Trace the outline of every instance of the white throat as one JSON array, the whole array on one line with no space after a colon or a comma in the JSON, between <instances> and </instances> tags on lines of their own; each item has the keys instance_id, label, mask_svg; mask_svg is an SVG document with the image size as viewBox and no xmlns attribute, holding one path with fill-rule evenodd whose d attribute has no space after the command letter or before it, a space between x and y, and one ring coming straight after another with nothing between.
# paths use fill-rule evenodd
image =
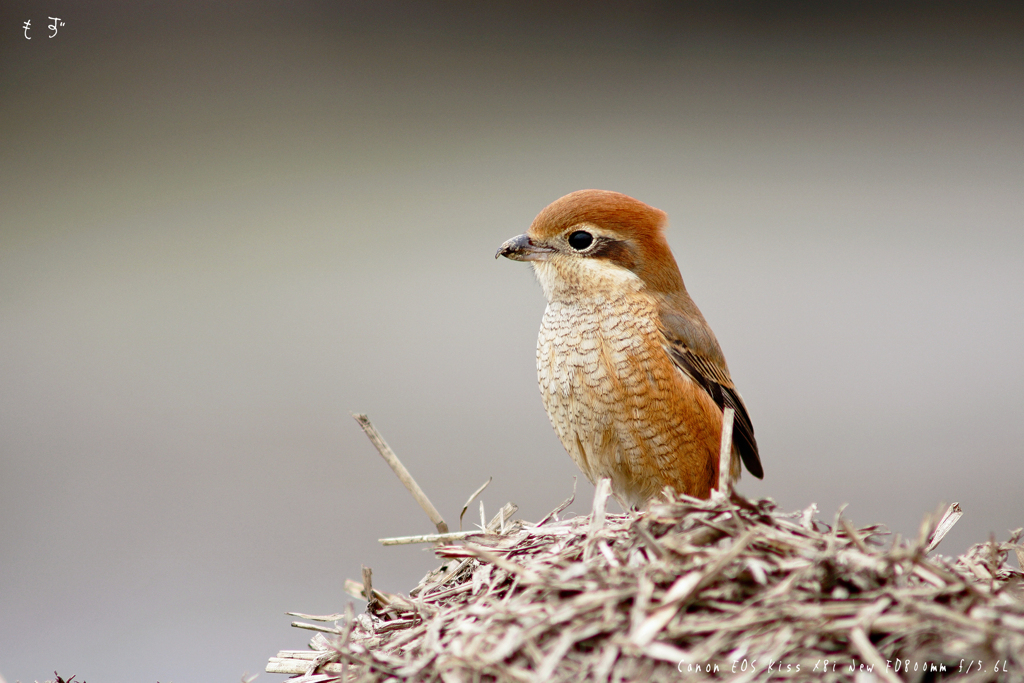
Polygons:
<instances>
[{"instance_id":1,"label":"white throat","mask_svg":"<svg viewBox=\"0 0 1024 683\"><path fill-rule=\"evenodd\" d=\"M576 300L590 296L596 296L602 298L614 298L623 294L642 291L644 287L643 281L634 273L629 270L603 259L581 258L568 258L556 256L548 260L532 262L535 273L549 302L569 299Z\"/></svg>"}]
</instances>

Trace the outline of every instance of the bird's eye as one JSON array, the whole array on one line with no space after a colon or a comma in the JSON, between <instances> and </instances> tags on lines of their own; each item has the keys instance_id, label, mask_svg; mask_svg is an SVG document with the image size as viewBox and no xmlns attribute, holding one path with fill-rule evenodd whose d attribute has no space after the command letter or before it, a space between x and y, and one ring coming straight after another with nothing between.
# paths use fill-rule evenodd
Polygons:
<instances>
[{"instance_id":1,"label":"bird's eye","mask_svg":"<svg viewBox=\"0 0 1024 683\"><path fill-rule=\"evenodd\" d=\"M569 235L568 240L569 245L574 249L578 251L586 250L593 242L593 236L588 232L580 230L582 231L576 231Z\"/></svg>"}]
</instances>

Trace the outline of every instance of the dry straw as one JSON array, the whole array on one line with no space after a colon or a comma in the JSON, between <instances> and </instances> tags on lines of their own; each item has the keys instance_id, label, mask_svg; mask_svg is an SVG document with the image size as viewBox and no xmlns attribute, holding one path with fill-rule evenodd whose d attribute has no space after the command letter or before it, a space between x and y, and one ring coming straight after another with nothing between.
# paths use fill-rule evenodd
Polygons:
<instances>
[{"instance_id":1,"label":"dry straw","mask_svg":"<svg viewBox=\"0 0 1024 683\"><path fill-rule=\"evenodd\" d=\"M267 672L297 675L296 683L329 683L335 681L593 681L766 680L871 681L932 680L942 668L958 681L1024 681L1024 576L1006 561L1011 550L1024 560L1019 528L1006 543L982 542L957 559L929 555L961 513L957 505L925 519L917 539L882 541L887 532L879 525L856 529L838 513L831 527L815 518L815 505L796 513L781 513L770 499L752 501L732 492L701 500L667 491L644 511L617 515L606 511L609 488L600 482L590 516L561 518L571 498L536 524L511 518L517 508L510 502L481 531L381 540L385 542L441 542L434 551L444 561L405 596L373 589L369 569L361 582L347 581L348 592L369 602L365 614L303 615L292 625L316 631L307 651L282 651L268 663Z\"/></svg>"}]
</instances>

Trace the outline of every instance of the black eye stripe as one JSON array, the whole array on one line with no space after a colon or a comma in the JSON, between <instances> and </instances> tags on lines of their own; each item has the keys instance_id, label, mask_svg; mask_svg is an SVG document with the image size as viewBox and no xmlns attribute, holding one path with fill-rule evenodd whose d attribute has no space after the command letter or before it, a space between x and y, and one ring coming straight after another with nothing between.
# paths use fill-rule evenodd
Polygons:
<instances>
[{"instance_id":1,"label":"black eye stripe","mask_svg":"<svg viewBox=\"0 0 1024 683\"><path fill-rule=\"evenodd\" d=\"M620 266L630 270L634 270L636 265L631 249L626 242L620 240L601 238L598 242L588 253L589 258L603 258Z\"/></svg>"},{"instance_id":2,"label":"black eye stripe","mask_svg":"<svg viewBox=\"0 0 1024 683\"><path fill-rule=\"evenodd\" d=\"M594 238L592 234L586 231L578 230L570 234L567 240L570 246L577 251L581 251L586 249L594 242Z\"/></svg>"}]
</instances>

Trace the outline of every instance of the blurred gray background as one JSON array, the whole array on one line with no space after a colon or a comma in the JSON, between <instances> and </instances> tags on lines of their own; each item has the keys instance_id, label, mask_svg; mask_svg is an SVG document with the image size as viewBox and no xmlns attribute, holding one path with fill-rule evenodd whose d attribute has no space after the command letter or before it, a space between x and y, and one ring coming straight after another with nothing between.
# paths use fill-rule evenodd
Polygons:
<instances>
[{"instance_id":1,"label":"blurred gray background","mask_svg":"<svg viewBox=\"0 0 1024 683\"><path fill-rule=\"evenodd\" d=\"M547 422L535 383L534 344L545 301L528 266L492 258L502 240L524 231L540 208L569 191L591 187L624 191L668 212L671 243L689 289L719 337L754 421L767 476L740 489L796 510L816 501L828 522L842 503L855 524L881 522L907 536L942 502L960 501L966 514L940 549L951 554L1023 524L1024 387L1024 13L1008 4L938 5L828 4L590 5L358 2L156 3L47 1L2 3L0 68L0 673L10 683L72 674L91 683L236 681L282 649L302 648L311 634L290 628L286 611L325 613L344 610L343 581L369 565L383 590L406 592L437 562L422 548L383 549L378 537L430 532L432 526L363 436L349 412L366 411L453 526L467 494L493 475L483 499L490 515L509 499L534 521L570 494L575 470ZM587 511L593 488L582 481L575 511ZM50 40L50 16L66 22Z\"/></svg>"}]
</instances>

